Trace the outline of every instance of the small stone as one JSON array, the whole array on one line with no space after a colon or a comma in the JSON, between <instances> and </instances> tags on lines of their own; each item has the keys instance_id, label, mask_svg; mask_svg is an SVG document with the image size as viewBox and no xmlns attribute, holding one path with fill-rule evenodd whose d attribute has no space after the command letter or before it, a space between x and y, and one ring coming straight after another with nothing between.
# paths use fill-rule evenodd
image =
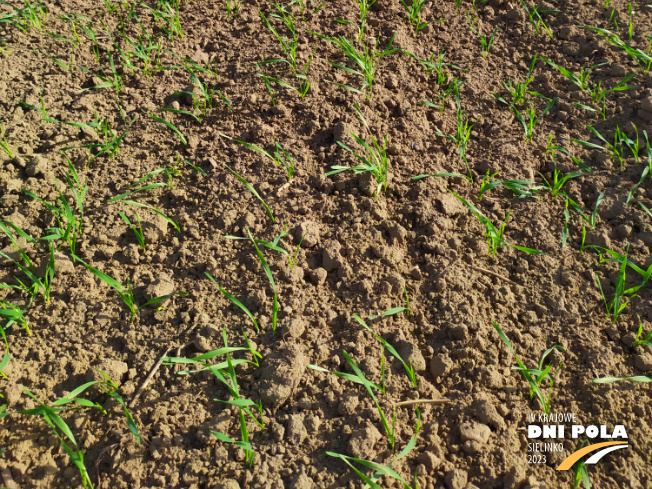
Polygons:
<instances>
[{"instance_id":1,"label":"small stone","mask_svg":"<svg viewBox=\"0 0 652 489\"><path fill-rule=\"evenodd\" d=\"M342 416L350 416L356 413L359 403L359 398L357 393L346 393L342 400L338 405L338 413Z\"/></svg>"},{"instance_id":2,"label":"small stone","mask_svg":"<svg viewBox=\"0 0 652 489\"><path fill-rule=\"evenodd\" d=\"M647 373L648 371L652 370L652 355L646 352L636 356L634 360L635 367L640 370Z\"/></svg>"},{"instance_id":3,"label":"small stone","mask_svg":"<svg viewBox=\"0 0 652 489\"><path fill-rule=\"evenodd\" d=\"M308 434L303 421L303 416L298 414L294 414L289 417L286 428L286 437L290 443L296 445L300 445L304 441Z\"/></svg>"},{"instance_id":4,"label":"small stone","mask_svg":"<svg viewBox=\"0 0 652 489\"><path fill-rule=\"evenodd\" d=\"M463 442L470 441L475 441L484 445L488 440L491 434L491 429L487 425L475 422L471 422L466 422L461 424L459 428L460 437Z\"/></svg>"},{"instance_id":5,"label":"small stone","mask_svg":"<svg viewBox=\"0 0 652 489\"><path fill-rule=\"evenodd\" d=\"M329 271L336 269L342 266L343 259L340 253L341 245L338 241L334 240L329 240L324 246L322 250L322 265L324 270Z\"/></svg>"},{"instance_id":6,"label":"small stone","mask_svg":"<svg viewBox=\"0 0 652 489\"><path fill-rule=\"evenodd\" d=\"M96 371L99 370L103 372L114 382L119 385L123 376L127 373L129 368L126 363L115 359L106 358L95 364L91 371L91 376L96 380L104 381L107 380Z\"/></svg>"},{"instance_id":7,"label":"small stone","mask_svg":"<svg viewBox=\"0 0 652 489\"><path fill-rule=\"evenodd\" d=\"M49 166L46 158L38 154L32 156L29 162L26 166L26 174L30 177L43 177L47 174Z\"/></svg>"},{"instance_id":8,"label":"small stone","mask_svg":"<svg viewBox=\"0 0 652 489\"><path fill-rule=\"evenodd\" d=\"M142 221L142 225L144 236L146 242L156 242L164 238L168 230L168 220L157 214L153 214L150 219Z\"/></svg>"},{"instance_id":9,"label":"small stone","mask_svg":"<svg viewBox=\"0 0 652 489\"><path fill-rule=\"evenodd\" d=\"M307 325L305 320L301 318L291 318L287 324L282 332L283 336L288 335L293 338L297 338L301 337L304 333Z\"/></svg>"},{"instance_id":10,"label":"small stone","mask_svg":"<svg viewBox=\"0 0 652 489\"><path fill-rule=\"evenodd\" d=\"M320 243L320 234L319 225L312 221L304 221L294 229L294 237L297 244L301 240L301 247L307 248L311 248Z\"/></svg>"},{"instance_id":11,"label":"small stone","mask_svg":"<svg viewBox=\"0 0 652 489\"><path fill-rule=\"evenodd\" d=\"M240 486L238 482L234 479L228 479L224 480L212 488L214 489L240 489Z\"/></svg>"},{"instance_id":12,"label":"small stone","mask_svg":"<svg viewBox=\"0 0 652 489\"><path fill-rule=\"evenodd\" d=\"M468 481L468 475L466 471L459 469L454 469L454 470L447 472L445 476L445 484L448 489L465 489Z\"/></svg>"},{"instance_id":13,"label":"small stone","mask_svg":"<svg viewBox=\"0 0 652 489\"><path fill-rule=\"evenodd\" d=\"M435 355L431 360L429 365L430 373L436 378L447 374L452 369L453 363L449 357L445 355Z\"/></svg>"},{"instance_id":14,"label":"small stone","mask_svg":"<svg viewBox=\"0 0 652 489\"><path fill-rule=\"evenodd\" d=\"M174 282L169 277L165 276L161 276L153 282L148 285L145 290L145 295L148 301L160 297L168 295L173 293L175 288Z\"/></svg>"},{"instance_id":15,"label":"small stone","mask_svg":"<svg viewBox=\"0 0 652 489\"><path fill-rule=\"evenodd\" d=\"M302 470L300 474L290 483L290 489L312 489L313 485L313 480Z\"/></svg>"},{"instance_id":16,"label":"small stone","mask_svg":"<svg viewBox=\"0 0 652 489\"><path fill-rule=\"evenodd\" d=\"M370 196L374 195L378 188L378 182L375 178L370 172L366 172L359 176L358 181L358 187L361 192L365 195L370 197Z\"/></svg>"},{"instance_id":17,"label":"small stone","mask_svg":"<svg viewBox=\"0 0 652 489\"><path fill-rule=\"evenodd\" d=\"M383 437L374 425L369 425L365 428L354 432L348 442L348 451L351 456L358 458L369 459L373 458L375 444Z\"/></svg>"},{"instance_id":18,"label":"small stone","mask_svg":"<svg viewBox=\"0 0 652 489\"><path fill-rule=\"evenodd\" d=\"M465 324L461 324L453 327L450 332L452 339L459 341L466 340L468 337L468 328Z\"/></svg>"},{"instance_id":19,"label":"small stone","mask_svg":"<svg viewBox=\"0 0 652 489\"><path fill-rule=\"evenodd\" d=\"M433 472L438 469L442 461L436 455L431 452L426 451L420 454L417 459L419 463L424 465L429 472Z\"/></svg>"},{"instance_id":20,"label":"small stone","mask_svg":"<svg viewBox=\"0 0 652 489\"><path fill-rule=\"evenodd\" d=\"M636 340L636 334L632 332L630 332L626 334L621 338L622 343L631 348Z\"/></svg>"},{"instance_id":21,"label":"small stone","mask_svg":"<svg viewBox=\"0 0 652 489\"><path fill-rule=\"evenodd\" d=\"M408 342L402 342L398 344L399 352L401 356L406 363L411 364L416 372L424 372L426 369L426 362L420 350L417 346L412 343Z\"/></svg>"},{"instance_id":22,"label":"small stone","mask_svg":"<svg viewBox=\"0 0 652 489\"><path fill-rule=\"evenodd\" d=\"M503 416L501 416L498 412L494 404L487 400L475 400L471 406L471 413L481 422L490 425L498 429L507 428Z\"/></svg>"},{"instance_id":23,"label":"small stone","mask_svg":"<svg viewBox=\"0 0 652 489\"><path fill-rule=\"evenodd\" d=\"M324 268L318 267L320 268L317 268L311 272L311 279L315 285L322 285L325 281L327 277L327 272Z\"/></svg>"}]
</instances>

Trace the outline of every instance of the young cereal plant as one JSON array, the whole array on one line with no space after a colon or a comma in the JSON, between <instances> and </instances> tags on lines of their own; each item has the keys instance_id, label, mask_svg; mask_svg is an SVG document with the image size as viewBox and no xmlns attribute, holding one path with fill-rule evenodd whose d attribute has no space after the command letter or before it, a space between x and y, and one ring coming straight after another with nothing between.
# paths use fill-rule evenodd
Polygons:
<instances>
[{"instance_id":1,"label":"young cereal plant","mask_svg":"<svg viewBox=\"0 0 652 489\"><path fill-rule=\"evenodd\" d=\"M140 247L145 254L146 250L146 246L144 238L144 234L142 226L138 212L134 210L137 226L131 222L124 212L120 211L119 214L120 216L125 222L133 232Z\"/></svg>"},{"instance_id":2,"label":"young cereal plant","mask_svg":"<svg viewBox=\"0 0 652 489\"><path fill-rule=\"evenodd\" d=\"M366 152L362 153L356 152L340 141L337 142L341 147L353 155L362 163L353 167L338 165L331 166L332 171L326 173L326 177L336 174L346 171L354 171L356 175L364 173L370 173L376 178L377 186L374 196L374 201L378 200L381 188L386 191L388 183L388 175L389 163L386 151L387 143L387 136L383 139L382 147L371 131L357 103L353 104L371 139L370 143L364 140L359 136L350 131L350 133L357 143L363 147Z\"/></svg>"},{"instance_id":3,"label":"young cereal plant","mask_svg":"<svg viewBox=\"0 0 652 489\"><path fill-rule=\"evenodd\" d=\"M613 262L617 263L619 267L613 299L609 302L606 298L600 279L597 273L595 275L596 281L602 296L608 318L610 315L614 325L619 316L624 310L630 301L636 296L636 292L646 284L652 274L652 264L646 271L633 264L628 258L629 244L624 255L608 249L603 248L612 258L603 258L600 249L596 248L600 255L599 263ZM637 286L626 288L626 272L628 266L643 276L643 282Z\"/></svg>"},{"instance_id":4,"label":"young cereal plant","mask_svg":"<svg viewBox=\"0 0 652 489\"><path fill-rule=\"evenodd\" d=\"M301 71L299 68L297 60L299 41L294 23L294 19L279 3L275 4L278 14L271 14L270 16L280 19L292 36L291 39L280 35L264 14L260 10L259 12L264 23L277 39L280 45L285 57L284 59L273 58L262 61L257 64L261 65L279 63L285 63L289 66L293 76L299 80L297 88L276 78L267 76L266 79L271 80L284 87L289 88L298 93L302 99L308 92L310 87L310 82L306 74L312 59L312 55Z\"/></svg>"},{"instance_id":5,"label":"young cereal plant","mask_svg":"<svg viewBox=\"0 0 652 489\"><path fill-rule=\"evenodd\" d=\"M176 292L151 299L140 306L136 305L131 283L127 280L127 285L125 286L113 278L94 267L88 264L76 255L72 254L73 259L78 261L87 268L90 272L117 292L119 296L130 311L130 322L133 323L135 318L142 309L149 306L158 304L176 295L188 295L188 292Z\"/></svg>"},{"instance_id":6,"label":"young cereal plant","mask_svg":"<svg viewBox=\"0 0 652 489\"><path fill-rule=\"evenodd\" d=\"M539 185L535 182L523 180L495 180L491 181L489 180L499 174L497 172L490 176L490 170L489 169L483 178L477 199L477 203L481 201L484 193L492 189L502 187L506 188L514 193L516 199L531 198L535 199L538 198L536 193L547 188L543 185Z\"/></svg>"},{"instance_id":7,"label":"young cereal plant","mask_svg":"<svg viewBox=\"0 0 652 489\"><path fill-rule=\"evenodd\" d=\"M240 442L223 433L211 430L212 434L221 441L234 444L245 451L245 461L249 466L253 465L255 453L251 444L245 414L249 416L260 428L264 430L264 423L262 403L252 401L241 396L234 366L244 363L254 363L244 359L231 359L231 353L238 351L244 351L248 349L243 347L232 347L228 346L226 330L222 330L224 347L193 358L163 357L163 365L194 365L199 367L193 370L178 371L178 375L186 375L210 370L217 379L227 387L232 399L227 401L215 399L215 401L232 406L238 409L241 438ZM215 364L206 361L221 355L226 355L226 361ZM256 408L258 416L253 415L252 408Z\"/></svg>"},{"instance_id":8,"label":"young cereal plant","mask_svg":"<svg viewBox=\"0 0 652 489\"><path fill-rule=\"evenodd\" d=\"M589 148L605 150L609 153L613 160L617 159L622 167L624 162L624 145L634 144L617 126L616 131L614 132L613 143L611 143L604 138L593 126L587 124L587 127L591 132L595 136L605 144L604 146L586 141L579 140L571 138L570 140L584 146Z\"/></svg>"},{"instance_id":9,"label":"young cereal plant","mask_svg":"<svg viewBox=\"0 0 652 489\"><path fill-rule=\"evenodd\" d=\"M533 249L517 245L513 245L509 244L503 240L503 236L507 222L511 213L508 212L504 222L497 229L495 226L480 210L471 203L449 190L449 192L471 211L485 227L485 236L489 245L489 252L493 257L499 248L507 246L529 254L539 255L545 253Z\"/></svg>"},{"instance_id":10,"label":"young cereal plant","mask_svg":"<svg viewBox=\"0 0 652 489\"><path fill-rule=\"evenodd\" d=\"M283 167L286 171L288 182L291 180L295 167L291 154L283 148L277 140L275 143L275 149L272 155L263 149L253 143L249 143L233 138L222 133L219 133L219 135L229 140L231 140L251 150L259 153L271 160L277 167Z\"/></svg>"},{"instance_id":11,"label":"young cereal plant","mask_svg":"<svg viewBox=\"0 0 652 489\"><path fill-rule=\"evenodd\" d=\"M271 220L273 224L275 221L274 215L269 207L263 199L250 182L236 172L224 163L222 164L244 185L246 189L260 201Z\"/></svg>"},{"instance_id":12,"label":"young cereal plant","mask_svg":"<svg viewBox=\"0 0 652 489\"><path fill-rule=\"evenodd\" d=\"M515 370L520 370L523 376L528 382L530 389L530 400L536 394L546 415L550 413L550 404L552 392L546 397L540 386L543 381L548 379L551 392L554 385L554 380L564 364L560 364L554 374L550 375L552 367L550 364L544 368L543 364L547 356L554 350L565 351L563 347L559 345L554 345L543 353L539 361L538 369L527 369L523 363L516 354L510 342L496 322L492 323L500 337L514 357L518 364L518 367L511 367Z\"/></svg>"},{"instance_id":13,"label":"young cereal plant","mask_svg":"<svg viewBox=\"0 0 652 489\"><path fill-rule=\"evenodd\" d=\"M54 248L51 243L48 243L48 261L42 278L38 276L37 268L31 260L25 249L21 247L14 232L28 243L32 245L38 245L37 241L30 236L17 226L9 222L0 221L0 228L10 240L13 247L17 251L19 261L1 251L0 256L17 266L20 271L28 278L31 283L30 286L14 276L19 285L15 286L6 286L1 288L13 288L21 291L30 297L30 304L40 291L46 304L50 301L51 288L55 270L55 265Z\"/></svg>"},{"instance_id":14,"label":"young cereal plant","mask_svg":"<svg viewBox=\"0 0 652 489\"><path fill-rule=\"evenodd\" d=\"M404 51L406 55L420 62L429 76L436 74L437 84L443 86L449 79L450 75L448 70L451 69L464 71L468 71L460 67L443 61L446 54L445 49L434 51L428 59L421 58L414 54Z\"/></svg>"},{"instance_id":15,"label":"young cereal plant","mask_svg":"<svg viewBox=\"0 0 652 489\"><path fill-rule=\"evenodd\" d=\"M225 0L227 12L227 20L230 22L239 12L241 8L241 6L239 0Z\"/></svg>"},{"instance_id":16,"label":"young cereal plant","mask_svg":"<svg viewBox=\"0 0 652 489\"><path fill-rule=\"evenodd\" d=\"M243 311L251 321L253 325L257 332L261 331L260 330L258 323L253 315L246 306L231 294L227 291L222 288L217 282L208 272L204 272L207 277L217 286L220 291L224 296L226 298Z\"/></svg>"},{"instance_id":17,"label":"young cereal plant","mask_svg":"<svg viewBox=\"0 0 652 489\"><path fill-rule=\"evenodd\" d=\"M530 105L525 111L527 116L527 123L521 112L514 108L516 118L520 121L523 126L527 142L531 144L533 137L534 129L536 125L540 120L553 106L556 102L558 98L555 98L550 101L538 116L536 114L536 109L531 102Z\"/></svg>"},{"instance_id":18,"label":"young cereal plant","mask_svg":"<svg viewBox=\"0 0 652 489\"><path fill-rule=\"evenodd\" d=\"M470 28L474 34L475 34L479 37L481 45L481 51L482 57L484 60L489 53L495 41L495 38L498 32L498 27L496 26L489 37L487 37L480 33L480 31L474 27L475 22L477 18L475 20L471 20L467 10L467 18L469 21Z\"/></svg>"},{"instance_id":19,"label":"young cereal plant","mask_svg":"<svg viewBox=\"0 0 652 489\"><path fill-rule=\"evenodd\" d=\"M652 66L652 52L647 53L637 48L632 47L626 43L616 34L608 30L596 27L586 26L580 26L580 27L596 33L600 35L612 45L624 51L629 55L632 60L640 66L643 74L647 74Z\"/></svg>"},{"instance_id":20,"label":"young cereal plant","mask_svg":"<svg viewBox=\"0 0 652 489\"><path fill-rule=\"evenodd\" d=\"M352 316L358 323L374 335L374 337L382 344L381 357L382 387L381 392L385 393L384 370L384 350L386 349L397 359L401 362L405 370L410 381L416 390L418 387L414 367L412 366L411 359L409 364L405 362L401 356L393 346L383 338L372 330L365 322L365 321L356 314ZM380 315L386 316L407 310L403 307L391 309Z\"/></svg>"},{"instance_id":21,"label":"young cereal plant","mask_svg":"<svg viewBox=\"0 0 652 489\"><path fill-rule=\"evenodd\" d=\"M648 137L647 132L643 129L643 133L646 143L646 165L643 170L640 178L638 182L629 193L625 203L628 203L645 179L649 176L652 178L652 149ZM638 135L637 137L637 143L638 141Z\"/></svg>"},{"instance_id":22,"label":"young cereal plant","mask_svg":"<svg viewBox=\"0 0 652 489\"><path fill-rule=\"evenodd\" d=\"M382 409L373 389L382 392L382 387L368 380L364 375L358 366L347 352L343 350L343 356L355 374L350 374L342 372L331 372L335 375L341 378L352 381L365 387L376 407L378 412L393 453L395 448L396 410L395 410L390 424ZM325 368L315 365L308 365L308 368L319 371L332 373Z\"/></svg>"},{"instance_id":23,"label":"young cereal plant","mask_svg":"<svg viewBox=\"0 0 652 489\"><path fill-rule=\"evenodd\" d=\"M537 60L538 56L535 54L527 74L527 79L524 81L515 81L511 78L508 83L501 81L502 84L511 96L511 101L507 102L503 97L498 94L492 92L491 94L500 102L510 107L510 109L515 110L525 102L525 97L527 94L543 98L547 98L535 91L528 90L528 87L535 78L531 75Z\"/></svg>"},{"instance_id":24,"label":"young cereal plant","mask_svg":"<svg viewBox=\"0 0 652 489\"><path fill-rule=\"evenodd\" d=\"M407 445L395 459L389 464L385 465L375 462L328 451L325 453L329 456L341 459L360 477L365 484L365 487L369 487L373 489L383 489L377 482L382 476L387 476L401 484L404 489L411 489L409 484L394 470L391 467L392 464L406 456L416 445L416 437L412 437ZM361 465L365 468L373 470L372 477L366 475L351 462ZM414 489L418 489L417 485Z\"/></svg>"},{"instance_id":25,"label":"young cereal plant","mask_svg":"<svg viewBox=\"0 0 652 489\"><path fill-rule=\"evenodd\" d=\"M380 59L393 53L400 51L400 48L392 48L395 36L393 35L384 51L377 52L380 35L377 37L373 46L368 43L363 44L360 52L354 45L354 41L342 36L335 38L324 36L313 32L311 33L319 38L334 43L358 68L358 70L336 63L328 62L334 67L359 76L364 80L362 85L359 90L351 86L335 82L331 82L340 87L359 94L365 94L367 98L371 99L373 95L373 85L375 78L377 65Z\"/></svg>"},{"instance_id":26,"label":"young cereal plant","mask_svg":"<svg viewBox=\"0 0 652 489\"><path fill-rule=\"evenodd\" d=\"M414 26L415 32L417 34L432 22L422 22L422 16L421 12L423 8L427 2L427 0L413 0L408 4L405 0L401 0L401 4L402 4L409 17L410 25Z\"/></svg>"},{"instance_id":27,"label":"young cereal plant","mask_svg":"<svg viewBox=\"0 0 652 489\"><path fill-rule=\"evenodd\" d=\"M274 335L276 328L277 324L278 308L279 310L278 296L276 287L272 272L264 256L260 250L256 241L253 237L249 229L247 227L247 233L250 240L254 246L262 267L269 281L272 288L273 294L272 324L272 331Z\"/></svg>"},{"instance_id":28,"label":"young cereal plant","mask_svg":"<svg viewBox=\"0 0 652 489\"><path fill-rule=\"evenodd\" d=\"M188 146L188 142L183 134L175 125L168 121L155 115L151 114L146 114L151 118L156 121L163 124L171 130L172 130L178 139L184 146Z\"/></svg>"},{"instance_id":29,"label":"young cereal plant","mask_svg":"<svg viewBox=\"0 0 652 489\"><path fill-rule=\"evenodd\" d=\"M42 30L46 20L48 12L47 6L40 2L31 4L26 0L24 0L25 8L19 9L4 0L0 0L0 4L2 4L12 8L13 11L0 17L0 23L5 22L10 23L25 33L26 33L32 28L39 30Z\"/></svg>"},{"instance_id":30,"label":"young cereal plant","mask_svg":"<svg viewBox=\"0 0 652 489\"><path fill-rule=\"evenodd\" d=\"M4 126L0 122L0 149L2 149L7 155L11 160L14 157L9 144L6 138Z\"/></svg>"},{"instance_id":31,"label":"young cereal plant","mask_svg":"<svg viewBox=\"0 0 652 489\"><path fill-rule=\"evenodd\" d=\"M542 31L542 27L546 32L552 40L554 37L552 32L548 26L542 18L542 14L556 14L562 12L559 10L540 10L543 6L541 3L538 7L528 6L524 0L519 0L521 4L525 10L531 23L535 30L535 32L538 36Z\"/></svg>"},{"instance_id":32,"label":"young cereal plant","mask_svg":"<svg viewBox=\"0 0 652 489\"><path fill-rule=\"evenodd\" d=\"M473 127L480 119L477 120L470 124L470 120L466 112L462 111L459 101L459 93L457 93L457 129L455 135L445 135L439 131L435 131L436 135L444 138L455 143L459 151L459 160L464 162L466 166L468 174L469 175L465 177L472 182L473 181L473 177L470 166L466 157L466 152L471 133Z\"/></svg>"},{"instance_id":33,"label":"young cereal plant","mask_svg":"<svg viewBox=\"0 0 652 489\"><path fill-rule=\"evenodd\" d=\"M586 67L582 67L579 74L577 75L571 72L565 68L545 58L541 57L544 62L558 71L566 78L575 85L582 91L586 91L590 89L591 84L589 80L589 77L594 70L608 65L608 62L600 63L588 68Z\"/></svg>"}]
</instances>

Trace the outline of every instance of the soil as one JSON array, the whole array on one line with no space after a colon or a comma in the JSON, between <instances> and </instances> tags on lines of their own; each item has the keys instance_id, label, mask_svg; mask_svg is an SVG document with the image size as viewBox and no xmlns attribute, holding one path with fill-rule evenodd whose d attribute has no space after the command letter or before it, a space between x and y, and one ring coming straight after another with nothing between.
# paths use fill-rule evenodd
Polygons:
<instances>
[{"instance_id":1,"label":"soil","mask_svg":"<svg viewBox=\"0 0 652 489\"><path fill-rule=\"evenodd\" d=\"M115 381L128 404L162 356L193 357L222 347L224 330L230 346L244 346L243 330L264 358L260 365L236 365L241 396L262 402L265 427L248 424L255 460L248 468L242 448L217 440L211 429L239 439L238 408L215 400L230 400L228 389L208 371L182 376L173 365L161 365L130 409L143 439L140 446L129 431L121 407L95 388L82 395L105 406L107 415L88 407L61 412L84 453L84 462L95 488L362 488L364 483L334 452L384 463L392 462L414 434L418 421L414 405L397 408L396 450L393 454L374 404L364 387L306 365L353 373L342 352L348 352L371 382L381 383L381 344L352 317L369 317L409 302L409 310L367 323L414 365L418 388L413 388L400 362L388 354L384 365L386 393L377 395L386 414L398 402L418 399L447 401L419 404L421 424L414 449L391 467L418 488L572 487L575 472L554 470L583 440L565 439L565 451L548 455L546 463L528 464L527 414L543 411L491 323L498 323L527 367L535 367L543 351L558 343L565 349L547 356L558 373L551 394L551 413L575 413L580 424L626 425L630 446L587 468L593 487L652 487L649 465L652 446L650 387L642 383L593 384L595 377L647 375L652 367L651 349L633 343L640 323L645 333L652 328L652 292L643 286L614 323L608 316L595 277L599 275L608 301L615 295L619 264L601 263L595 249L581 251L583 219L572 208L563 249L564 197L541 191L538 197L518 199L506 188L491 189L476 201L486 171L498 179L551 180L554 168L547 146L549 133L594 172L568 181L563 189L589 217L601 192L595 229L588 225L585 243L622 252L644 269L651 263L652 220L636 202L652 208L652 182L646 178L629 203L625 200L646 166L627 149L622 166L605 152L568 141L569 137L601 144L586 128L589 124L610 140L618 127L631 137L652 122L652 79L628 55L582 25L615 30L629 43L646 52L652 32L652 9L634 1L634 36L628 40L627 2L553 1L545 5L562 12L543 16L554 37L536 33L519 2L489 0L472 11L471 3L428 2L423 12L430 25L416 35L400 2L378 0L369 12L364 36L425 58L445 47L446 61L466 71L449 70L463 79L459 104L474 122L466 153L473 179L412 176L445 172L467 173L454 144L434 133L454 134L457 122L454 97L445 102L443 112L419 102L436 102L442 89L417 61L399 52L379 58L371 100L328 81L360 87L362 79L330 65L348 62L333 44L310 33L350 36L355 28L332 20L359 21L355 1L331 1L315 14L294 8L301 68L313 56L307 75L312 86L304 98L273 83L274 106L255 63L284 54L257 12L274 13L270 2L246 1L230 20L223 2L180 1L183 38L169 39L144 6L133 8L146 30L163 40L163 48L203 65L214 62L220 77L199 76L227 98L233 109L218 99L201 124L182 114L156 111L159 106L188 110L188 73L182 69L133 72L114 54L125 84L118 97L111 88L85 89L102 83L93 75L109 69L108 55L123 19L133 40L141 31L121 6L110 17L101 3L63 0L45 3L49 12L44 29L22 32L7 22L0 26L0 117L15 158L0 152L0 217L38 239L56 221L24 188L53 203L68 168L61 148L97 142L94 132L45 120L19 101L38 106L40 90L50 119L88 123L97 111L119 135L125 128L116 99L128 121L137 116L113 157L99 156L89 164L85 149L67 151L82 180L88 179L83 230L75 253L86 262L133 288L137 305L175 290L189 292L140 311L133 320L118 295L60 247L49 304L39 295L26 312L32 336L15 324L6 331L12 357L0 385L7 411L0 434L4 486L26 488L81 488L80 474L43 418L14 413L37 406L23 388L48 405L103 371ZM607 95L606 117L574 105L591 105L591 99L545 62L537 61L529 89L558 100L537 125L529 143L517 118L490 93L509 98L501 81L524 80L535 53L573 71L607 61L590 78L610 88L632 72L631 89ZM336 142L359 148L348 131L369 138L353 105L357 104L379 141L386 135L391 180L375 202L370 175L324 175L334 165L355 165L355 159ZM133 215L133 207L107 202L149 172L178 162L186 158L206 175L184 164L172 183L134 196L179 222L180 233L154 212L140 210L147 249L143 252L118 211ZM279 297L278 328L272 334L273 291L250 241L223 239L227 235L273 240L287 225L288 234L278 244L292 254L301 243L294 268L282 253L263 247ZM491 256L480 221L447 190L472 201L495 224L509 216L504 241L546 252L537 256L504 246ZM63 14L83 14L94 21L100 47L99 65L88 37L81 32L72 74L44 54L68 62L73 44L45 32L74 39ZM259 154L223 137L222 133L272 151L277 140L292 156L297 169L288 185L285 171ZM468 10L485 36L498 27L494 45L485 58L464 14ZM251 309L261 330L221 293L204 272ZM274 213L274 224L257 200L222 163L249 180ZM26 278L5 258L0 269L2 284ZM293 84L286 64L264 65L267 74ZM175 123L188 140L188 146L146 112ZM35 263L46 263L48 255L39 244L26 249ZM27 298L13 289L1 289L5 300L22 305ZM565 173L579 168L558 150L557 167ZM179 65L181 58L162 52L162 66ZM526 95L540 112L546 104L542 98ZM379 481L382 487L400 486L387 475ZM281 34L288 35L279 20L270 18ZM11 253L11 242L3 237L0 247ZM627 283L641 283L630 268ZM234 352L232 357L251 359L250 353Z\"/></svg>"}]
</instances>

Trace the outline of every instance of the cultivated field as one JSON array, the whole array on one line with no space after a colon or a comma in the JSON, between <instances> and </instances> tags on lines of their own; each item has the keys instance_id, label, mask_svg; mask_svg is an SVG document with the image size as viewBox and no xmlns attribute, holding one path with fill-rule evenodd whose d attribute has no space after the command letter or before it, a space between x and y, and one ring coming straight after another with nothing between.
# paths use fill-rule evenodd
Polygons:
<instances>
[{"instance_id":1,"label":"cultivated field","mask_svg":"<svg viewBox=\"0 0 652 489\"><path fill-rule=\"evenodd\" d=\"M279 489L408 487L413 489L652 487L651 473L652 267L652 6L645 1L415 0L295 0L278 4L256 0L10 1L0 1L0 322L4 355L0 354L0 486L11 488L108 488ZM611 439L566 436L563 440L528 440L528 415L574 413L580 425L625 426L630 446L589 465L585 456L564 472L555 468L581 446ZM563 442L564 452L532 451L529 442Z\"/></svg>"}]
</instances>

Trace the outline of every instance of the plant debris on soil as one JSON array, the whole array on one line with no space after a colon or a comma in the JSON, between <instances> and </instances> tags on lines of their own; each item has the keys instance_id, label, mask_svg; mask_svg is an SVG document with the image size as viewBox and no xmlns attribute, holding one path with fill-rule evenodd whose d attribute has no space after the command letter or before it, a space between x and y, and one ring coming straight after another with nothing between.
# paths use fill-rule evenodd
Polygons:
<instances>
[{"instance_id":1,"label":"plant debris on soil","mask_svg":"<svg viewBox=\"0 0 652 489\"><path fill-rule=\"evenodd\" d=\"M444 0L291 0L276 4L254 0L104 0L0 1L0 321L3 351L0 361L0 486L11 488L103 488L284 489L391 487L467 489L477 488L650 487L652 346L652 148L652 6L643 1ZM591 465L585 456L569 470L555 470L564 459L584 445L612 439L565 436L562 440L528 438L531 414L575 414L577 424L626 428L628 446ZM563 443L563 451L532 448L532 442Z\"/></svg>"}]
</instances>

